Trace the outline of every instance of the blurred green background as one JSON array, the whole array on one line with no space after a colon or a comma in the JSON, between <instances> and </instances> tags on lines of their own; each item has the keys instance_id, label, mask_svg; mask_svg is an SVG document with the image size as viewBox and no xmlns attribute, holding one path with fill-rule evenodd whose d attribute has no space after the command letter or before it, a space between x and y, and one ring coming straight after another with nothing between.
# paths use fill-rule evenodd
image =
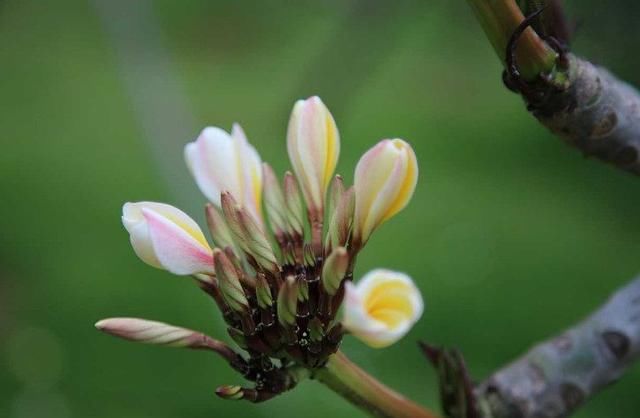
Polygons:
<instances>
[{"instance_id":1,"label":"blurred green background","mask_svg":"<svg viewBox=\"0 0 640 418\"><path fill-rule=\"evenodd\" d=\"M136 259L120 221L121 204L130 200L163 200L185 209L200 221L203 202L182 161L182 147L209 123L227 128L239 120L264 158L281 173L288 167L284 136L293 101L317 93L330 106L342 134L340 170L350 182L357 158L380 138L400 136L414 144L421 168L419 186L410 207L379 230L359 259L357 274L382 266L406 271L416 279L426 299L425 317L407 338L388 349L376 351L348 338L342 348L352 359L385 382L422 403L437 408L434 374L415 347L418 338L461 348L475 377L482 378L535 343L580 319L639 270L640 187L636 178L582 157L550 135L526 113L520 99L501 86L499 64L464 1L437 0L393 1L372 0L230 1L111 0L73 1L0 0L0 416L12 418L325 417L359 417L363 414L315 382L306 382L294 391L260 406L220 400L213 395L215 386L241 380L211 354L129 344L97 333L92 323L107 316L137 316L169 322L225 337L214 305L189 281L149 267ZM633 82L640 83L637 49L639 4L631 1L592 1L568 2L578 26L574 48ZM640 370L636 367L615 386L588 403L576 417L638 417Z\"/></svg>"}]
</instances>

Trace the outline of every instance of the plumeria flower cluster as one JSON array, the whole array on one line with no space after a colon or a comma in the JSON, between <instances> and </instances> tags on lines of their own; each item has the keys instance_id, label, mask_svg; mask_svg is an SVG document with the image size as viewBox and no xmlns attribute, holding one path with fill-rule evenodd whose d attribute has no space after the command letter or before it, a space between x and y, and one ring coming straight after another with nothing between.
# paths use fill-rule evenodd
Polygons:
<instances>
[{"instance_id":1,"label":"plumeria flower cluster","mask_svg":"<svg viewBox=\"0 0 640 418\"><path fill-rule=\"evenodd\" d=\"M287 147L293 170L280 181L271 167L263 162L239 125L234 125L230 133L216 127L206 127L195 141L185 146L185 159L197 185L210 202L206 207L206 219L215 247L210 246L199 226L184 212L168 204L149 202L125 203L122 218L135 253L146 263L179 275L192 275L198 284L217 304L226 322L228 334L244 352L237 351L226 344L198 332L158 322L132 318L114 318L98 321L97 328L110 334L133 341L214 351L254 384L252 388L221 386L215 393L224 398L263 401L294 387L299 377L296 371L320 369L338 349L344 334L351 333L373 347L386 347L406 334L422 313L423 303L419 292L408 275L383 269L371 271L355 285L352 278L356 257L375 229L404 208L412 197L418 176L416 157L410 145L401 139L385 139L366 152L356 166L353 186L347 188L339 175L334 176L340 149L340 136L333 117L319 97L297 101L292 111L287 134Z\"/></svg>"}]
</instances>

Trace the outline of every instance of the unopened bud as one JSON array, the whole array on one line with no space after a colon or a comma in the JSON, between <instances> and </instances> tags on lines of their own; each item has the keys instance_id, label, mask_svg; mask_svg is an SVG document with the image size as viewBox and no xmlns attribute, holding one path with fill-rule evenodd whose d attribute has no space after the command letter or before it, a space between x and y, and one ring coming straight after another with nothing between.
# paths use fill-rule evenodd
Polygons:
<instances>
[{"instance_id":1,"label":"unopened bud","mask_svg":"<svg viewBox=\"0 0 640 418\"><path fill-rule=\"evenodd\" d=\"M242 226L236 210L237 202L231 193L227 192L221 192L221 206L223 214L229 229L231 232L234 238L238 240L238 244L242 247L243 251L247 245L244 242L244 234Z\"/></svg>"},{"instance_id":2,"label":"unopened bud","mask_svg":"<svg viewBox=\"0 0 640 418\"><path fill-rule=\"evenodd\" d=\"M244 333L236 328L231 327L227 329L227 331L232 340L241 348L247 350L248 346Z\"/></svg>"},{"instance_id":3,"label":"unopened bud","mask_svg":"<svg viewBox=\"0 0 640 418\"><path fill-rule=\"evenodd\" d=\"M255 289L255 279L247 274L244 270L242 262L231 247L227 247L223 249L225 254L235 267L239 277L244 289Z\"/></svg>"},{"instance_id":4,"label":"unopened bud","mask_svg":"<svg viewBox=\"0 0 640 418\"><path fill-rule=\"evenodd\" d=\"M207 224L215 245L220 248L230 247L235 249L235 244L231 232L218 208L209 202L206 206L205 212Z\"/></svg>"},{"instance_id":5,"label":"unopened bud","mask_svg":"<svg viewBox=\"0 0 640 418\"><path fill-rule=\"evenodd\" d=\"M329 216L330 220L336 208L339 201L340 201L345 190L344 185L343 179L340 175L336 175L332 181L328 195L327 202L327 208L326 212Z\"/></svg>"},{"instance_id":6,"label":"unopened bud","mask_svg":"<svg viewBox=\"0 0 640 418\"><path fill-rule=\"evenodd\" d=\"M238 400L242 399L244 395L242 387L234 385L224 385L226 386L221 386L217 388L215 392L217 396L218 396L224 399L231 400Z\"/></svg>"},{"instance_id":7,"label":"unopened bud","mask_svg":"<svg viewBox=\"0 0 640 418\"><path fill-rule=\"evenodd\" d=\"M287 135L287 144L288 152L294 171L300 182L305 200L310 209L321 214L327 189L336 166L340 149L340 143L339 134L334 120L331 114L319 97L315 96L304 100L300 100L294 105L289 124Z\"/></svg>"},{"instance_id":8,"label":"unopened bud","mask_svg":"<svg viewBox=\"0 0 640 418\"><path fill-rule=\"evenodd\" d=\"M276 237L282 238L289 232L289 228L287 220L287 208L283 192L278 180L271 167L267 164L263 162L264 196L264 201L267 216Z\"/></svg>"},{"instance_id":9,"label":"unopened bud","mask_svg":"<svg viewBox=\"0 0 640 418\"><path fill-rule=\"evenodd\" d=\"M259 307L265 309L272 306L273 300L270 287L266 279L266 277L262 274L258 274L256 280L256 297Z\"/></svg>"},{"instance_id":10,"label":"unopened bud","mask_svg":"<svg viewBox=\"0 0 640 418\"><path fill-rule=\"evenodd\" d=\"M297 309L297 316L304 317L308 317L310 312L310 304L309 297L310 299L309 290L309 283L305 280L298 280L298 295L297 299L299 303L298 302Z\"/></svg>"},{"instance_id":11,"label":"unopened bud","mask_svg":"<svg viewBox=\"0 0 640 418\"><path fill-rule=\"evenodd\" d=\"M305 244L303 250L304 262L305 266L312 268L316 265L316 256L312 246L309 243Z\"/></svg>"},{"instance_id":12,"label":"unopened bud","mask_svg":"<svg viewBox=\"0 0 640 418\"><path fill-rule=\"evenodd\" d=\"M238 209L239 214L239 218L246 233L248 241L248 246L251 254L259 265L266 270L273 272L278 270L277 260L270 242L263 230L249 213L241 209Z\"/></svg>"},{"instance_id":13,"label":"unopened bud","mask_svg":"<svg viewBox=\"0 0 640 418\"><path fill-rule=\"evenodd\" d=\"M356 196L354 230L354 240L362 245L366 243L374 229L403 209L408 203L413 195L417 183L418 171L416 156L410 145L401 139L387 139L380 142L363 155L356 166L354 181L355 192Z\"/></svg>"},{"instance_id":14,"label":"unopened bud","mask_svg":"<svg viewBox=\"0 0 640 418\"><path fill-rule=\"evenodd\" d=\"M239 275L235 267L223 251L215 248L213 256L216 270L216 274L221 292L225 301L232 310L236 312L247 312L249 309L249 304L241 284Z\"/></svg>"},{"instance_id":15,"label":"unopened bud","mask_svg":"<svg viewBox=\"0 0 640 418\"><path fill-rule=\"evenodd\" d=\"M310 335L311 341L321 341L324 336L324 329L321 321L318 317L314 317L308 324L308 328Z\"/></svg>"},{"instance_id":16,"label":"unopened bud","mask_svg":"<svg viewBox=\"0 0 640 418\"><path fill-rule=\"evenodd\" d=\"M353 219L355 204L355 195L353 187L349 187L336 201L336 208L331 216L325 245L325 249L329 251L334 248L340 246L346 246L351 230Z\"/></svg>"},{"instance_id":17,"label":"unopened bud","mask_svg":"<svg viewBox=\"0 0 640 418\"><path fill-rule=\"evenodd\" d=\"M288 211L288 220L292 229L299 237L303 237L304 233L304 227L305 211L303 201L295 178L291 172L286 172L284 178L284 193Z\"/></svg>"},{"instance_id":18,"label":"unopened bud","mask_svg":"<svg viewBox=\"0 0 640 418\"><path fill-rule=\"evenodd\" d=\"M283 264L293 266L297 264L295 252L295 250L292 244L293 243L289 243L286 248L283 249L282 257L283 259Z\"/></svg>"},{"instance_id":19,"label":"unopened bud","mask_svg":"<svg viewBox=\"0 0 640 418\"><path fill-rule=\"evenodd\" d=\"M173 347L190 347L197 343L198 337L202 335L194 331L182 328L159 322L135 318L110 318L99 321L95 325L97 329L111 335L131 341L157 345L163 345Z\"/></svg>"},{"instance_id":20,"label":"unopened bud","mask_svg":"<svg viewBox=\"0 0 640 418\"><path fill-rule=\"evenodd\" d=\"M296 323L298 292L298 284L293 276L289 276L288 275L280 289L278 296L278 300L277 313L279 322L285 327L289 327Z\"/></svg>"},{"instance_id":21,"label":"unopened bud","mask_svg":"<svg viewBox=\"0 0 640 418\"><path fill-rule=\"evenodd\" d=\"M249 255L254 258L261 267L271 271L277 270L277 262L270 244L263 230L251 215L241 207L237 205L231 193L223 192L221 198L223 212L229 227L242 250Z\"/></svg>"},{"instance_id":22,"label":"unopened bud","mask_svg":"<svg viewBox=\"0 0 640 418\"><path fill-rule=\"evenodd\" d=\"M309 288L308 284L306 280L300 280L298 284L298 301L301 302L306 303L309 299Z\"/></svg>"},{"instance_id":23,"label":"unopened bud","mask_svg":"<svg viewBox=\"0 0 640 418\"><path fill-rule=\"evenodd\" d=\"M347 250L343 247L336 247L327 258L324 264L322 272L322 282L324 290L330 295L334 295L338 290L343 279L344 279L349 263L349 258Z\"/></svg>"},{"instance_id":24,"label":"unopened bud","mask_svg":"<svg viewBox=\"0 0 640 418\"><path fill-rule=\"evenodd\" d=\"M208 350L216 353L225 359L235 370L242 370L247 366L242 358L226 344L199 332L159 322L135 318L111 318L102 320L95 324L96 328L106 333L126 340L148 344L204 350Z\"/></svg>"}]
</instances>

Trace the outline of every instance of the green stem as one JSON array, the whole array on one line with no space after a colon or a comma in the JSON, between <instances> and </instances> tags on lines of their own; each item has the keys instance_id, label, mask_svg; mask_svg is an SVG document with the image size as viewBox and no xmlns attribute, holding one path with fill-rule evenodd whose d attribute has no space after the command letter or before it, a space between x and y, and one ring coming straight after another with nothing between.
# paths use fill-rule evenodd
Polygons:
<instances>
[{"instance_id":1,"label":"green stem","mask_svg":"<svg viewBox=\"0 0 640 418\"><path fill-rule=\"evenodd\" d=\"M315 372L314 377L338 394L373 416L384 418L438 418L435 414L411 401L384 385L353 363L342 352L338 352L331 356L326 366Z\"/></svg>"},{"instance_id":2,"label":"green stem","mask_svg":"<svg viewBox=\"0 0 640 418\"><path fill-rule=\"evenodd\" d=\"M467 0L484 30L495 51L503 62L505 61L507 45L511 36L520 23L524 20L524 15L514 0ZM517 44L516 55L519 70L523 78L527 81L533 81L539 74L551 71L554 67L557 53L533 31L529 28L524 31Z\"/></svg>"}]
</instances>

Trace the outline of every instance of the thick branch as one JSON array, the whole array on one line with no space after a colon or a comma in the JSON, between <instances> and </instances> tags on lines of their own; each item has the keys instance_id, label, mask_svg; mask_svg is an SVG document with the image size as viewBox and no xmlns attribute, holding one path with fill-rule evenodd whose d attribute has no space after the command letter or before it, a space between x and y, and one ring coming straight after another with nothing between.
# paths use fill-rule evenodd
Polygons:
<instances>
[{"instance_id":1,"label":"thick branch","mask_svg":"<svg viewBox=\"0 0 640 418\"><path fill-rule=\"evenodd\" d=\"M537 345L526 354L493 375L475 390L484 418L556 418L568 416L589 398L620 377L640 355L640 276L615 293L605 305L581 323L552 339Z\"/></svg>"},{"instance_id":2,"label":"thick branch","mask_svg":"<svg viewBox=\"0 0 640 418\"><path fill-rule=\"evenodd\" d=\"M640 95L637 90L614 76L605 69L594 65L587 61L570 54L561 54L556 62L556 56L540 45L545 43L544 38L553 44L558 43L547 37L539 38L531 28L526 28L515 42L516 68L507 67L507 81L510 87L522 95L531 111L543 125L588 156L593 156L640 176ZM505 59L510 53L508 40L525 18L514 0L468 0L499 57L506 63ZM561 1L523 1L535 8L547 3L549 13L542 14L542 22L535 20L531 23L544 29L545 33L540 35L566 36L566 23L563 17Z\"/></svg>"},{"instance_id":3,"label":"thick branch","mask_svg":"<svg viewBox=\"0 0 640 418\"><path fill-rule=\"evenodd\" d=\"M637 90L628 84L618 79L605 69L594 65L587 61L572 55L568 55L567 81L562 89L551 89L547 86L540 86L523 95L531 111L542 124L588 156L594 156L640 176L640 96Z\"/></svg>"}]
</instances>

